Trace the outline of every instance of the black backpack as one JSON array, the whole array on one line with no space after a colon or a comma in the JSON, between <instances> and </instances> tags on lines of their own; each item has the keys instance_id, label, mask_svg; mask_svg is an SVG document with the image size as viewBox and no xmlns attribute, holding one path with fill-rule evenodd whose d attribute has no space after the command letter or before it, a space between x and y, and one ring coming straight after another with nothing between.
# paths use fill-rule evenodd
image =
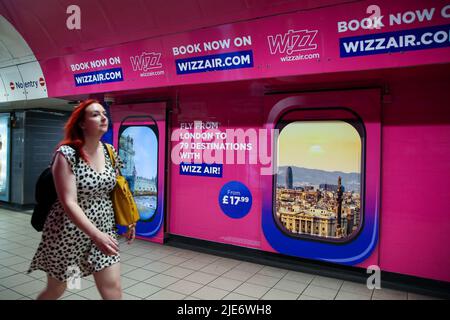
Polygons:
<instances>
[{"instance_id":1,"label":"black backpack","mask_svg":"<svg viewBox=\"0 0 450 320\"><path fill-rule=\"evenodd\" d=\"M57 199L57 195L54 182L51 168L55 157L55 155L51 164L47 168L43 170L38 179L35 186L35 198L36 204L35 204L31 219L31 224L37 232L42 232L46 219L51 208ZM76 155L76 164L77 166L79 157L80 156Z\"/></svg>"}]
</instances>

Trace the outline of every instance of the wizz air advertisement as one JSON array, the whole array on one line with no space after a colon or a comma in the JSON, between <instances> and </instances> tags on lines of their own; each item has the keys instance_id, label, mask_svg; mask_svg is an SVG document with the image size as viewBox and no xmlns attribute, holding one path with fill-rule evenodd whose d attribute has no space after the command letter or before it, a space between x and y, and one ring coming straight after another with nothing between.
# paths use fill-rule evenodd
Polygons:
<instances>
[{"instance_id":1,"label":"wizz air advertisement","mask_svg":"<svg viewBox=\"0 0 450 320\"><path fill-rule=\"evenodd\" d=\"M180 104L180 111L173 118L170 140L170 203L168 233L182 236L247 247L294 256L350 265L369 263L377 259L379 213L380 163L380 98L377 90L349 91L348 92L292 95L273 95L265 98L263 109L259 103L246 105L247 120L233 115L239 108L220 98L209 98L205 104L203 116L190 112L186 105Z\"/></svg>"},{"instance_id":2,"label":"wizz air advertisement","mask_svg":"<svg viewBox=\"0 0 450 320\"><path fill-rule=\"evenodd\" d=\"M311 10L279 15L143 40L56 58L41 62L42 68L46 78L50 96L61 96L75 94L213 82L345 71L364 70L449 62L450 52L450 5L447 1L439 0L427 2L421 1L382 1L375 3L367 1L355 2Z\"/></svg>"}]
</instances>

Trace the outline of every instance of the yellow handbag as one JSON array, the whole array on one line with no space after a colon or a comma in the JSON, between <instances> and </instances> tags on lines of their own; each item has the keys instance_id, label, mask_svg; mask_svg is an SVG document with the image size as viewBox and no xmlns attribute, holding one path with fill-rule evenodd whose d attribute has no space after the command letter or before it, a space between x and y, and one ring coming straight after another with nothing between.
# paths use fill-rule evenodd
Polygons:
<instances>
[{"instance_id":1,"label":"yellow handbag","mask_svg":"<svg viewBox=\"0 0 450 320\"><path fill-rule=\"evenodd\" d=\"M134 199L127 181L121 173L119 168L119 173L116 184L111 194L110 193L113 206L115 216L115 220L116 224L127 227L132 227L136 224L139 219L139 213ZM105 144L110 158L112 163L113 167L115 167L116 160L110 145Z\"/></svg>"}]
</instances>

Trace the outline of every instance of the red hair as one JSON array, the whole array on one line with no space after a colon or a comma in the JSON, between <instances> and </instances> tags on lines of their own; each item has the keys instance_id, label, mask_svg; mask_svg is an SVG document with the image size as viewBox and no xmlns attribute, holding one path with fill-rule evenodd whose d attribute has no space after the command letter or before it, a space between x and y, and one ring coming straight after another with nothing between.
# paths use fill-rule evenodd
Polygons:
<instances>
[{"instance_id":1,"label":"red hair","mask_svg":"<svg viewBox=\"0 0 450 320\"><path fill-rule=\"evenodd\" d=\"M84 119L85 115L85 111L87 107L94 103L98 103L100 104L98 100L94 99L88 99L81 102L75 109L72 113L65 125L64 131L65 135L64 139L59 143L58 148L63 145L68 145L75 149L78 155L83 159L88 162L87 156L82 148L85 142L84 134L80 124Z\"/></svg>"}]
</instances>

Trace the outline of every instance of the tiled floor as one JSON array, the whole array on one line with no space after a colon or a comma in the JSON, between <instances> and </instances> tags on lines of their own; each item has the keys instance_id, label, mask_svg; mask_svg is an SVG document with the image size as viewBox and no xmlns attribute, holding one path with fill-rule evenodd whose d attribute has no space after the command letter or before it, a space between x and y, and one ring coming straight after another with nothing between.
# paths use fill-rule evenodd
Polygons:
<instances>
[{"instance_id":1,"label":"tiled floor","mask_svg":"<svg viewBox=\"0 0 450 320\"><path fill-rule=\"evenodd\" d=\"M270 267L252 263L136 240L131 246L120 240L121 252L122 285L125 299L219 299L248 300L263 299L302 300L321 299L334 300L417 299L434 299L434 298L405 292L386 289L370 290L362 284ZM46 274L40 271L33 272L29 276L25 273L42 236L30 226L30 216L19 212L0 209L0 300L13 299L34 299L45 286ZM72 300L101 299L91 275L81 280L81 289L67 290L62 299Z\"/></svg>"}]
</instances>

